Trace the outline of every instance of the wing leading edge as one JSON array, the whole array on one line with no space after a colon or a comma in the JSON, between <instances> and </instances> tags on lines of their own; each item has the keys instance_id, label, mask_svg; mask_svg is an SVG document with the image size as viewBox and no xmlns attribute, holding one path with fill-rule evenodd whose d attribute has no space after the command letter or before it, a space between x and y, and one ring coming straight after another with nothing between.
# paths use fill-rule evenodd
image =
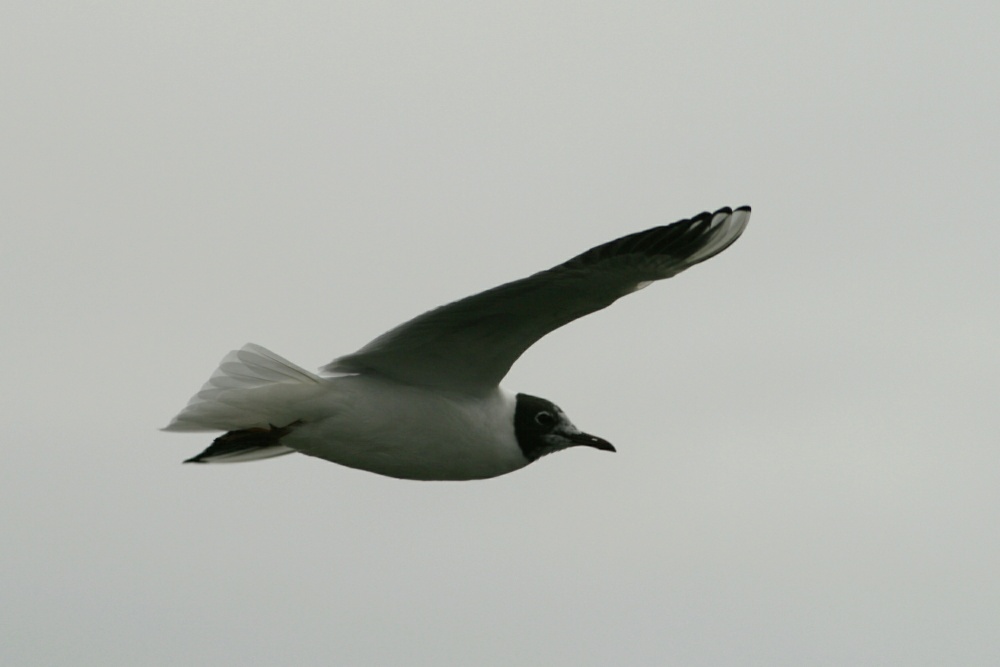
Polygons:
<instances>
[{"instance_id":1,"label":"wing leading edge","mask_svg":"<svg viewBox=\"0 0 1000 667\"><path fill-rule=\"evenodd\" d=\"M544 335L578 318L604 308L620 298L657 280L668 278L725 250L740 237L749 220L750 206L735 209L725 208L616 239L591 249L555 267L431 310L381 335L353 354L340 357L321 369L331 373L374 373L410 384L471 392L485 391L498 384L523 352Z\"/></svg>"}]
</instances>

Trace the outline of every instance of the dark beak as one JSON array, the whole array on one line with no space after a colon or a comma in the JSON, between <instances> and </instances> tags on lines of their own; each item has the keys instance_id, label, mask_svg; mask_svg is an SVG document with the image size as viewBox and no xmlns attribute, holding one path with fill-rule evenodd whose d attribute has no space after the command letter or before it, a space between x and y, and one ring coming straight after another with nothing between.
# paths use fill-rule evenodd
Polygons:
<instances>
[{"instance_id":1,"label":"dark beak","mask_svg":"<svg viewBox=\"0 0 1000 667\"><path fill-rule=\"evenodd\" d=\"M585 433L578 433L567 435L568 439L577 445L589 446L603 451L616 452L615 447L609 442L601 438Z\"/></svg>"}]
</instances>

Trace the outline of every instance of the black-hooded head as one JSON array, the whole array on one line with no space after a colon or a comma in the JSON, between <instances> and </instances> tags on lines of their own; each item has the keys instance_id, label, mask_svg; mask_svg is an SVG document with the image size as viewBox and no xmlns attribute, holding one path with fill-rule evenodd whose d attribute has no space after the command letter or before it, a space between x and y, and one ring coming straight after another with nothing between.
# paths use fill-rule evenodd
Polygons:
<instances>
[{"instance_id":1,"label":"black-hooded head","mask_svg":"<svg viewBox=\"0 0 1000 667\"><path fill-rule=\"evenodd\" d=\"M589 446L601 450L615 452L615 448L606 440L584 433L574 426L559 407L545 399L520 393L516 397L516 403L514 423L515 436L522 451L529 461L534 461L547 454L574 446Z\"/></svg>"}]
</instances>

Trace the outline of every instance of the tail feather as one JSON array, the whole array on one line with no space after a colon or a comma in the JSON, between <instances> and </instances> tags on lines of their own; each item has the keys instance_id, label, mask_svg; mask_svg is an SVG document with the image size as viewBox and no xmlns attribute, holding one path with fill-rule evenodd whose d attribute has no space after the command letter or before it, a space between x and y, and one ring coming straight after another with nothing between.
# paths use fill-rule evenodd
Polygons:
<instances>
[{"instance_id":1,"label":"tail feather","mask_svg":"<svg viewBox=\"0 0 1000 667\"><path fill-rule=\"evenodd\" d=\"M241 349L230 352L221 362L219 367L187 405L163 430L168 431L210 431L217 430L238 432L253 429L271 430L273 424L291 424L301 417L296 411L296 406L303 400L316 395L323 381L320 377L255 344L247 344Z\"/></svg>"}]
</instances>

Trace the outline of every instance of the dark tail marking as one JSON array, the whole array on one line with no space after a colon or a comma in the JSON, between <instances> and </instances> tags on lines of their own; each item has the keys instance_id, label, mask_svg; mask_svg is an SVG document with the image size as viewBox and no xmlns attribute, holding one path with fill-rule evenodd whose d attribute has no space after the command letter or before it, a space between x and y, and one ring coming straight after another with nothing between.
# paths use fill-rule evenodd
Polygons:
<instances>
[{"instance_id":1,"label":"dark tail marking","mask_svg":"<svg viewBox=\"0 0 1000 667\"><path fill-rule=\"evenodd\" d=\"M240 462L264 459L292 453L296 450L280 444L280 440L302 422L297 421L283 427L271 425L268 429L259 427L230 431L215 439L211 445L198 455L187 460L183 463L219 463Z\"/></svg>"}]
</instances>

